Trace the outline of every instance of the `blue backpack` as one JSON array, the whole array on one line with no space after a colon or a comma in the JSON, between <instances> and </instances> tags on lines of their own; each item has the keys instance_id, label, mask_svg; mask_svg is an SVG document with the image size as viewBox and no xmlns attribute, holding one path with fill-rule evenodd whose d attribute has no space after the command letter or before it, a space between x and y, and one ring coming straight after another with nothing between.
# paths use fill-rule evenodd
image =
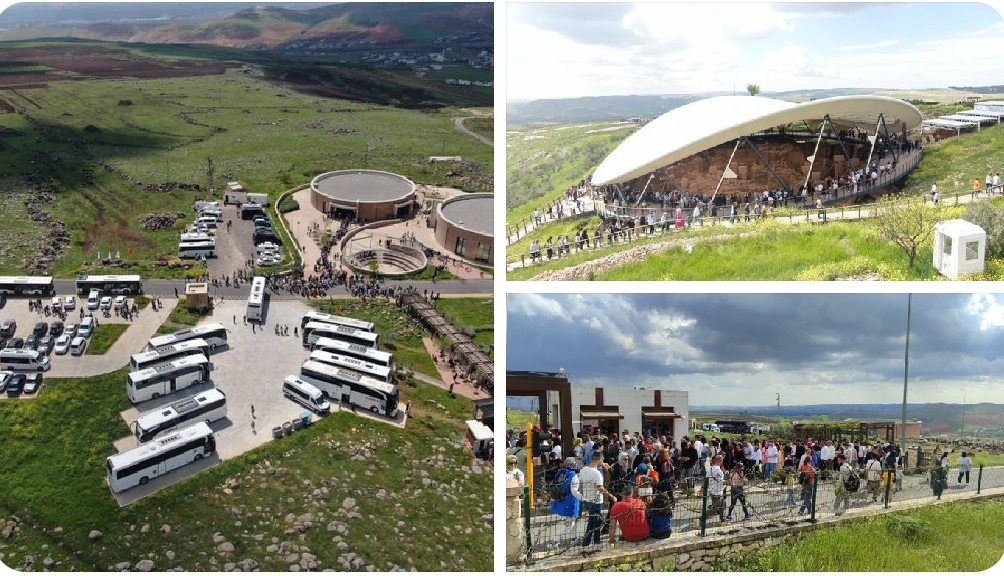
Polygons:
<instances>
[{"instance_id":1,"label":"blue backpack","mask_svg":"<svg viewBox=\"0 0 1004 576\"><path fill-rule=\"evenodd\" d=\"M570 488L571 482L574 476L573 472L566 468L562 468L556 475L551 483L547 487L547 491L552 501L560 501L565 499L571 495Z\"/></svg>"}]
</instances>

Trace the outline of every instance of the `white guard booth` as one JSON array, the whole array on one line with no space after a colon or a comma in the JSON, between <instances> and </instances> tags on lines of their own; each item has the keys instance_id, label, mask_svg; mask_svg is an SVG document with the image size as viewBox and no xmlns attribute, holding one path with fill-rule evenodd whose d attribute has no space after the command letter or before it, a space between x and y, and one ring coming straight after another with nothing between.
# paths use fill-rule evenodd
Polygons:
<instances>
[{"instance_id":1,"label":"white guard booth","mask_svg":"<svg viewBox=\"0 0 1004 576\"><path fill-rule=\"evenodd\" d=\"M986 232L980 227L963 219L956 219L936 223L933 256L933 263L936 269L944 275L954 279L963 275L983 273L985 264Z\"/></svg>"},{"instance_id":2,"label":"white guard booth","mask_svg":"<svg viewBox=\"0 0 1004 576\"><path fill-rule=\"evenodd\" d=\"M493 447L493 431L478 420L470 420L466 422L468 428L467 439L475 455L487 455Z\"/></svg>"}]
</instances>

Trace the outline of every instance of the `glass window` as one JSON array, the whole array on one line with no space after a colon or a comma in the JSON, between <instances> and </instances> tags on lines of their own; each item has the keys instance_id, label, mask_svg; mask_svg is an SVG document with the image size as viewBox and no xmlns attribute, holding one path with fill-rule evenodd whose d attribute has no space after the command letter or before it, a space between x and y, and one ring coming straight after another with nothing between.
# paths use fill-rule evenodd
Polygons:
<instances>
[{"instance_id":1,"label":"glass window","mask_svg":"<svg viewBox=\"0 0 1004 576\"><path fill-rule=\"evenodd\" d=\"M479 243L477 249L475 256L475 261L480 262L488 262L490 257L491 247L487 244Z\"/></svg>"},{"instance_id":2,"label":"glass window","mask_svg":"<svg viewBox=\"0 0 1004 576\"><path fill-rule=\"evenodd\" d=\"M945 237L944 235L943 250L943 254L950 255L952 252L952 237L946 235Z\"/></svg>"},{"instance_id":3,"label":"glass window","mask_svg":"<svg viewBox=\"0 0 1004 576\"><path fill-rule=\"evenodd\" d=\"M464 255L466 252L466 239L462 237L458 237L456 242L455 253L459 255Z\"/></svg>"},{"instance_id":4,"label":"glass window","mask_svg":"<svg viewBox=\"0 0 1004 576\"><path fill-rule=\"evenodd\" d=\"M979 241L972 241L966 243L966 261L974 261L979 259Z\"/></svg>"}]
</instances>

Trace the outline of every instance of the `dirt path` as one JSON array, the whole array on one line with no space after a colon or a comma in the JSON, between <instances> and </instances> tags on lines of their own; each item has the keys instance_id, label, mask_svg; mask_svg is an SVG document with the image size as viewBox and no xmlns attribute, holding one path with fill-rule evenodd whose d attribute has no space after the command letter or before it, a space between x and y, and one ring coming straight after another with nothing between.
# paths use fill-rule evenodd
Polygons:
<instances>
[{"instance_id":1,"label":"dirt path","mask_svg":"<svg viewBox=\"0 0 1004 576\"><path fill-rule=\"evenodd\" d=\"M468 398L473 400L483 398L484 394L482 391L475 389L473 385L468 382L461 380L456 380L454 371L451 369L445 360L439 360L439 353L440 351L431 338L426 337L422 340L426 349L432 358L440 375L440 381L416 372L415 378L424 382L435 385L445 390L449 390L450 384L454 382L454 393Z\"/></svg>"},{"instance_id":2,"label":"dirt path","mask_svg":"<svg viewBox=\"0 0 1004 576\"><path fill-rule=\"evenodd\" d=\"M468 117L460 117L455 119L455 126L462 132L477 139L487 145L493 147L494 145L493 140L492 140L470 130L464 125L464 120L476 118L478 116L472 116Z\"/></svg>"}]
</instances>

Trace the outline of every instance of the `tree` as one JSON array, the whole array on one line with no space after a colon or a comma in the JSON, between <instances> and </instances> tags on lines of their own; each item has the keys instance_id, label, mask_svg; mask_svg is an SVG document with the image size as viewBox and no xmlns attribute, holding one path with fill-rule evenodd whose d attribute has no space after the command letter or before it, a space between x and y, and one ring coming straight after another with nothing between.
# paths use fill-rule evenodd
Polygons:
<instances>
[{"instance_id":1,"label":"tree","mask_svg":"<svg viewBox=\"0 0 1004 576\"><path fill-rule=\"evenodd\" d=\"M880 235L891 241L902 249L909 258L909 267L912 268L919 248L924 245L931 236L936 222L935 211L921 198L910 198L897 194L889 197L884 201L879 203L876 208L877 216L875 220Z\"/></svg>"},{"instance_id":2,"label":"tree","mask_svg":"<svg viewBox=\"0 0 1004 576\"><path fill-rule=\"evenodd\" d=\"M759 85L755 84L748 84L746 88L748 92L749 92L751 96L755 96L760 93L760 89Z\"/></svg>"},{"instance_id":3,"label":"tree","mask_svg":"<svg viewBox=\"0 0 1004 576\"><path fill-rule=\"evenodd\" d=\"M961 218L979 226L987 233L987 258L999 258L1004 256L1004 207L986 202L978 202L969 205Z\"/></svg>"}]
</instances>

